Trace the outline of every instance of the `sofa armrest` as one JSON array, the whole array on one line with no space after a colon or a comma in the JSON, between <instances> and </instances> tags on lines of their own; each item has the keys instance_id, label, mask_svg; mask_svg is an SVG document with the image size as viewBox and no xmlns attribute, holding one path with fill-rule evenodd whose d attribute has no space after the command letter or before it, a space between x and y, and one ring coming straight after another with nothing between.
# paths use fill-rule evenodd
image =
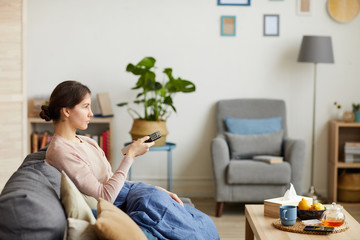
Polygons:
<instances>
[{"instance_id":1,"label":"sofa armrest","mask_svg":"<svg viewBox=\"0 0 360 240\"><path fill-rule=\"evenodd\" d=\"M305 157L306 149L305 142L304 140L292 139L286 138L284 141L284 156L286 161L290 163L291 167L291 182L294 186L295 189L298 194L302 194L302 184L303 174L305 162Z\"/></svg>"},{"instance_id":2,"label":"sofa armrest","mask_svg":"<svg viewBox=\"0 0 360 240\"><path fill-rule=\"evenodd\" d=\"M228 165L230 162L230 155L229 148L224 135L219 135L213 139L211 145L211 153L213 166L214 178L216 190L216 196L217 200L221 199L223 195L227 195L229 194L226 189L226 169Z\"/></svg>"}]
</instances>

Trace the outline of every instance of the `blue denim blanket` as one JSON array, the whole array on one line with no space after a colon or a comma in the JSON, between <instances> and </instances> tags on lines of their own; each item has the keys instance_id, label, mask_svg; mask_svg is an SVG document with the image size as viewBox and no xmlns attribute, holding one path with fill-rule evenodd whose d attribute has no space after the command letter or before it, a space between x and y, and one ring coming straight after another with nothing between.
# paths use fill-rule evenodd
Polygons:
<instances>
[{"instance_id":1,"label":"blue denim blanket","mask_svg":"<svg viewBox=\"0 0 360 240\"><path fill-rule=\"evenodd\" d=\"M153 186L142 183L130 183L126 182L123 187L114 203L118 207L128 214L140 227L146 229L153 235L159 239L164 239L181 240L185 239L189 240L193 239L200 240L216 240L220 239L215 225L209 216L194 208L186 205L183 207L169 196L166 192L159 190Z\"/></svg>"}]
</instances>

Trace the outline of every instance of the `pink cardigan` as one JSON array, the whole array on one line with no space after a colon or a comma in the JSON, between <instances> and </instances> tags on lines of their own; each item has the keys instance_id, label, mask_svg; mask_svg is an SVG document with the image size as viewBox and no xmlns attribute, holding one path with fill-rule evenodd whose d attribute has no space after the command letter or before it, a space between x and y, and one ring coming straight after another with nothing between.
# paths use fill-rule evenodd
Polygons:
<instances>
[{"instance_id":1,"label":"pink cardigan","mask_svg":"<svg viewBox=\"0 0 360 240\"><path fill-rule=\"evenodd\" d=\"M46 162L58 169L61 173L62 169L74 183L81 193L94 197L97 199L102 198L112 203L114 202L126 179L128 171L133 162L133 159L129 157L124 157L117 170L113 173L110 165L103 151L94 140L88 137L76 135L82 142L78 143L67 140L58 135L54 135L48 148L46 154Z\"/></svg>"}]
</instances>

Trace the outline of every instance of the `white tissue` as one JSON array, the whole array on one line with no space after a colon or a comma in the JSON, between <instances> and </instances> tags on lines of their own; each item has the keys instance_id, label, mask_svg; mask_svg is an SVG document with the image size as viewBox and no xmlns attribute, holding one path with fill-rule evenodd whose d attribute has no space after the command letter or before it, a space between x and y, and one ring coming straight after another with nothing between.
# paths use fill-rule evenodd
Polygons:
<instances>
[{"instance_id":1,"label":"white tissue","mask_svg":"<svg viewBox=\"0 0 360 240\"><path fill-rule=\"evenodd\" d=\"M297 200L295 199L297 199L297 195L293 185L294 184L290 183L290 189L288 189L285 193L283 197L283 201Z\"/></svg>"}]
</instances>

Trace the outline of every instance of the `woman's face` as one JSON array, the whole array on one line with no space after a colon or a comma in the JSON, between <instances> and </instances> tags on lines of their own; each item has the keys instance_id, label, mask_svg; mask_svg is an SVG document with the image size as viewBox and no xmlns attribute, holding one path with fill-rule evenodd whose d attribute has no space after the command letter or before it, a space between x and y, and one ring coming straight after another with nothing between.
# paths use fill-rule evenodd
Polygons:
<instances>
[{"instance_id":1,"label":"woman's face","mask_svg":"<svg viewBox=\"0 0 360 240\"><path fill-rule=\"evenodd\" d=\"M90 119L93 115L93 113L91 109L91 97L89 93L87 93L82 101L78 104L72 109L68 109L69 115L68 119L70 124L71 124L74 129L79 129L83 130L87 129Z\"/></svg>"}]
</instances>

